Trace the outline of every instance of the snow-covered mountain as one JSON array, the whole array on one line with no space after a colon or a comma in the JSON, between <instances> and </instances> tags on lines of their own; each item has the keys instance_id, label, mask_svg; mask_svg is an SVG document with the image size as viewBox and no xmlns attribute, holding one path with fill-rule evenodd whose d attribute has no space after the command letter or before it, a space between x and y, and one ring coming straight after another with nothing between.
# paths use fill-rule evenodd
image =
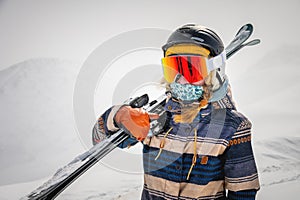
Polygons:
<instances>
[{"instance_id":1,"label":"snow-covered mountain","mask_svg":"<svg viewBox=\"0 0 300 200\"><path fill-rule=\"evenodd\" d=\"M254 144L255 151L256 155L256 160L260 175L261 187L269 186L295 180L300 181L300 173L299 169L300 163L300 148L299 150L300 142L300 137L283 137L279 138L259 141Z\"/></svg>"},{"instance_id":2,"label":"snow-covered mountain","mask_svg":"<svg viewBox=\"0 0 300 200\"><path fill-rule=\"evenodd\" d=\"M72 111L72 101L73 89L79 65L71 62L52 58L40 58L25 61L14 65L4 70L0 71L0 121L1 126L0 155L1 164L0 167L0 185L31 181L43 178L53 172L59 166L65 163L67 158L74 156L82 150L75 132Z\"/></svg>"}]
</instances>

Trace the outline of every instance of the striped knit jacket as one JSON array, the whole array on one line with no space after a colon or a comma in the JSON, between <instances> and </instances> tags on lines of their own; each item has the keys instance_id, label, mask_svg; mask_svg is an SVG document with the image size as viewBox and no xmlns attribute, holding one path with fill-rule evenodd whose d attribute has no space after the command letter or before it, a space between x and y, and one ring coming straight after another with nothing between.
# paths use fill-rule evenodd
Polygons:
<instances>
[{"instance_id":1,"label":"striped knit jacket","mask_svg":"<svg viewBox=\"0 0 300 200\"><path fill-rule=\"evenodd\" d=\"M158 135L146 138L143 142L144 146L143 153L144 177L144 185L141 200L162 200L166 199L171 200L198 200L214 199L223 200L227 199L234 200L251 200L255 199L256 193L259 188L259 183L257 171L251 144L251 123L246 117L237 111L230 96L226 95L222 100L215 102L209 103L207 107L201 109L195 118L192 123L176 123L173 119L174 115L170 113L168 123L164 132ZM109 130L107 121L111 121L113 109L109 109L100 117L93 130L93 140L94 144L100 141L115 131ZM167 111L174 109L180 105L170 99L165 107ZM138 142L131 138L121 145L122 148Z\"/></svg>"}]
</instances>

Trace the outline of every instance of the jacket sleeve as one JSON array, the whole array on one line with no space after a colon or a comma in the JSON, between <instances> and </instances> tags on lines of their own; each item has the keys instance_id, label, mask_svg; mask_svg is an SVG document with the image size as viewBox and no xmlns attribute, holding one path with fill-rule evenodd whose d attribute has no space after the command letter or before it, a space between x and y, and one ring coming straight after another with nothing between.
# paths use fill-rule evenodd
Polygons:
<instances>
[{"instance_id":1,"label":"jacket sleeve","mask_svg":"<svg viewBox=\"0 0 300 200\"><path fill-rule=\"evenodd\" d=\"M113 119L115 114L118 110L121 107L119 106L113 106L103 113L98 119L93 128L92 133L92 139L93 145L95 145L107 138L118 131L119 129L116 124L115 124ZM135 139L131 137L123 142L118 146L121 148L125 148L129 146L131 146L137 143L138 141Z\"/></svg>"},{"instance_id":2,"label":"jacket sleeve","mask_svg":"<svg viewBox=\"0 0 300 200\"><path fill-rule=\"evenodd\" d=\"M225 187L228 191L228 200L254 200L257 192L259 189L259 182L257 170L251 143L251 123L247 118L243 117L236 131L230 140L226 152L226 158L224 170L225 178Z\"/></svg>"}]
</instances>

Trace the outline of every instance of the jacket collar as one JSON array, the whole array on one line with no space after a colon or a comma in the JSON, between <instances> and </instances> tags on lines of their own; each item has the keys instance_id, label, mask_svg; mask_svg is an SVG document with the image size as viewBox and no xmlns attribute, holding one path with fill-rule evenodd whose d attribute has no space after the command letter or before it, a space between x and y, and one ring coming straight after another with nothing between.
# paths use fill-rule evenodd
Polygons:
<instances>
[{"instance_id":1,"label":"jacket collar","mask_svg":"<svg viewBox=\"0 0 300 200\"><path fill-rule=\"evenodd\" d=\"M226 92L224 97L218 100L210 102L214 109L226 109L224 108L232 109L236 109L236 107L235 102L234 102L232 97L231 88L229 84L227 86Z\"/></svg>"}]
</instances>

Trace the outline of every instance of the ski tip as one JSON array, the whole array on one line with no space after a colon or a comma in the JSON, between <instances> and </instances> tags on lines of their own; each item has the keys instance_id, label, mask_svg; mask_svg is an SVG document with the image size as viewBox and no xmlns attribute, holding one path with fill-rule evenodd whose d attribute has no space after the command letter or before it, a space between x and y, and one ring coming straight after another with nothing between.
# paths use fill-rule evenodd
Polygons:
<instances>
[{"instance_id":1,"label":"ski tip","mask_svg":"<svg viewBox=\"0 0 300 200\"><path fill-rule=\"evenodd\" d=\"M262 41L259 39L256 39L252 40L248 42L245 44L243 45L246 46L253 46L258 44Z\"/></svg>"},{"instance_id":2,"label":"ski tip","mask_svg":"<svg viewBox=\"0 0 300 200\"><path fill-rule=\"evenodd\" d=\"M241 32L245 32L245 31L249 32L248 37L250 37L250 36L253 31L253 25L250 23L246 23L248 24L243 25L236 34L236 36L240 34Z\"/></svg>"},{"instance_id":3,"label":"ski tip","mask_svg":"<svg viewBox=\"0 0 300 200\"><path fill-rule=\"evenodd\" d=\"M247 29L253 29L253 25L250 23L248 23L243 26L247 27Z\"/></svg>"},{"instance_id":4,"label":"ski tip","mask_svg":"<svg viewBox=\"0 0 300 200\"><path fill-rule=\"evenodd\" d=\"M259 39L255 39L251 41L251 45L256 45L260 43L262 41Z\"/></svg>"},{"instance_id":5,"label":"ski tip","mask_svg":"<svg viewBox=\"0 0 300 200\"><path fill-rule=\"evenodd\" d=\"M253 25L250 23L248 23L244 26L251 27L253 28Z\"/></svg>"}]
</instances>

